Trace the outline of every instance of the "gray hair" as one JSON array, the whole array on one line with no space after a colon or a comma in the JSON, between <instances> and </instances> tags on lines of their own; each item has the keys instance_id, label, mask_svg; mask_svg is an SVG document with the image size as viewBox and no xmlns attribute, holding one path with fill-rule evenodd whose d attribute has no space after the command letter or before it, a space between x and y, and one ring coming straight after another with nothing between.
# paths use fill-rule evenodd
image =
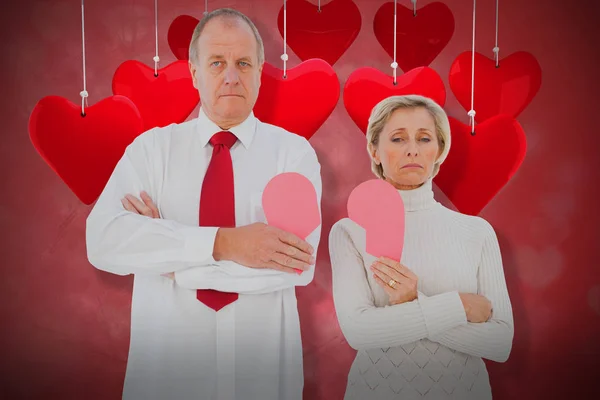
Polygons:
<instances>
[{"instance_id":1,"label":"gray hair","mask_svg":"<svg viewBox=\"0 0 600 400\"><path fill-rule=\"evenodd\" d=\"M399 109L408 109L421 107L427 110L434 120L437 140L440 147L441 153L434 165L432 178L438 174L440 166L447 156L450 149L451 140L449 120L445 111L434 101L429 98L417 95L407 95L403 96L391 96L381 101L373 108L370 116L366 135L367 139L367 149L370 156L371 155L370 146L377 146L381 132L394 112ZM375 175L384 180L383 166L376 163L371 156L371 167Z\"/></svg>"},{"instance_id":2,"label":"gray hair","mask_svg":"<svg viewBox=\"0 0 600 400\"><path fill-rule=\"evenodd\" d=\"M252 21L244 14L236 10L229 8L219 8L207 14L200 20L193 33L189 49L189 60L195 64L198 60L198 48L197 43L199 38L207 23L211 20L218 17L227 18L236 18L241 20L248 24L252 31L257 42L258 52L258 64L260 65L264 63L265 56L264 55L264 44L258 30Z\"/></svg>"}]
</instances>

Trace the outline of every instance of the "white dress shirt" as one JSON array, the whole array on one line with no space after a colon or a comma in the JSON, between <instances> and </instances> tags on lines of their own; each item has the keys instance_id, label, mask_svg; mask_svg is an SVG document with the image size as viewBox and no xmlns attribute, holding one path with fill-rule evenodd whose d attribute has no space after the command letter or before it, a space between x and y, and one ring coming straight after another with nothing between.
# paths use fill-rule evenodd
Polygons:
<instances>
[{"instance_id":1,"label":"white dress shirt","mask_svg":"<svg viewBox=\"0 0 600 400\"><path fill-rule=\"evenodd\" d=\"M123 399L196 399L293 400L302 398L303 382L302 349L295 287L308 285L314 277L314 266L300 275L270 270L249 268L230 261L214 261L212 254L217 227L198 227L201 186L213 152L208 140L221 129L209 119L201 109L197 119L150 130L139 136L127 148L87 220L86 240L89 261L98 269L120 275L134 274L129 355L123 394ZM315 152L306 139L275 126L261 122L251 114L244 122L230 130L239 139L230 150L234 172L236 226L266 221L261 202L262 192L271 178L282 172L297 172L308 178L315 187L319 204L322 190L319 164ZM120 201L128 193L140 198L142 189L149 194L159 209L161 219L153 219L126 211ZM217 312L196 300L196 289L211 289L241 293L238 300ZM316 252L321 230L320 226L306 238ZM175 280L160 275L175 271Z\"/></svg>"}]
</instances>

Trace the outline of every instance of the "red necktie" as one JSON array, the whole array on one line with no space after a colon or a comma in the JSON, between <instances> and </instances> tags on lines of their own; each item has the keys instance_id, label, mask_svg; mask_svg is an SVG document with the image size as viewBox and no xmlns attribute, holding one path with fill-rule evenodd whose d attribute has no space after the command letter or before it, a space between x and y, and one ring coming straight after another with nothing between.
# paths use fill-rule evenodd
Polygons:
<instances>
[{"instance_id":1,"label":"red necktie","mask_svg":"<svg viewBox=\"0 0 600 400\"><path fill-rule=\"evenodd\" d=\"M230 150L237 140L235 135L227 131L222 131L213 135L209 142L213 147L212 157L202 184L200 200L199 226L225 227L235 227L234 175ZM222 292L210 289L198 289L197 294L197 299L216 311L238 299L238 294Z\"/></svg>"}]
</instances>

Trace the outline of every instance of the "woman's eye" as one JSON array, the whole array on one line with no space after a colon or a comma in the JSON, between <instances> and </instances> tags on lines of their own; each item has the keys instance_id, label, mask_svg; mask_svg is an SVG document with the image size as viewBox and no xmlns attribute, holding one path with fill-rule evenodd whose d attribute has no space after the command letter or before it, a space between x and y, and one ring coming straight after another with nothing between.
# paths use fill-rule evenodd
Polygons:
<instances>
[{"instance_id":1,"label":"woman's eye","mask_svg":"<svg viewBox=\"0 0 600 400\"><path fill-rule=\"evenodd\" d=\"M403 139L401 138L394 138L393 137L392 142L399 142Z\"/></svg>"},{"instance_id":2,"label":"woman's eye","mask_svg":"<svg viewBox=\"0 0 600 400\"><path fill-rule=\"evenodd\" d=\"M244 61L240 62L240 65L243 67L249 66L250 65L246 62L242 62Z\"/></svg>"},{"instance_id":3,"label":"woman's eye","mask_svg":"<svg viewBox=\"0 0 600 400\"><path fill-rule=\"evenodd\" d=\"M222 62L218 61L214 61L216 62L212 62L211 65L216 67L217 66Z\"/></svg>"},{"instance_id":4,"label":"woman's eye","mask_svg":"<svg viewBox=\"0 0 600 400\"><path fill-rule=\"evenodd\" d=\"M432 141L431 140L430 138L425 138L427 137L423 138L422 137L421 141L428 142Z\"/></svg>"}]
</instances>

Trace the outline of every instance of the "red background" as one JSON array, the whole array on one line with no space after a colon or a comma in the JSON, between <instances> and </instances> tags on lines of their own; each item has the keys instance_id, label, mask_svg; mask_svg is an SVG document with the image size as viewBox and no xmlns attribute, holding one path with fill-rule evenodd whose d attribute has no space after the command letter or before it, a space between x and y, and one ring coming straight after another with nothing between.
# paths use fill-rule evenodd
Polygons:
<instances>
[{"instance_id":1,"label":"red background","mask_svg":"<svg viewBox=\"0 0 600 400\"><path fill-rule=\"evenodd\" d=\"M597 114L598 22L598 6L591 1L504 0L500 2L500 57L520 50L532 52L542 66L543 82L540 92L518 119L527 134L528 150L524 163L513 179L480 214L497 229L515 318L515 338L511 357L505 364L488 363L494 395L496 399L600 398L597 380L600 370L600 258L597 250L599 153ZM40 97L53 94L64 96L77 103L82 89L80 1L39 1L2 2L0 16L3 59L0 63L2 82L0 168L2 172L0 205L2 268L0 272L0 319L3 325L0 335L0 397L10 399L120 399L127 357L132 277L119 277L95 270L87 261L85 246L85 220L91 208L80 203L36 153L28 138L27 125L29 114ZM305 399L335 399L343 396L347 373L354 356L340 332L333 307L327 237L331 224L346 215L345 204L351 189L371 176L364 137L345 111L341 98L333 114L311 140L323 167L323 231L315 280L309 287L298 290L305 355ZM111 94L111 76L121 62L133 58L151 65L154 52L153 0L105 0L86 2L87 77L90 105ZM342 86L353 69L369 65L391 74L389 57L373 37L372 19L383 1L356 0L362 15L362 29L356 40L334 66ZM265 41L266 60L280 67L282 40L275 23L282 1L214 1L209 1L209 9L228 6L246 13L257 25ZM431 66L441 74L447 86L449 66L460 52L470 49L472 0L446 1L455 15L456 29L453 39ZM160 56L163 66L175 59L168 48L166 34L170 22L181 13L201 17L205 2L186 0L159 1ZM491 57L494 44L494 0L478 3L477 50ZM465 123L467 116L449 90L446 110ZM300 62L290 49L290 67Z\"/></svg>"}]
</instances>

